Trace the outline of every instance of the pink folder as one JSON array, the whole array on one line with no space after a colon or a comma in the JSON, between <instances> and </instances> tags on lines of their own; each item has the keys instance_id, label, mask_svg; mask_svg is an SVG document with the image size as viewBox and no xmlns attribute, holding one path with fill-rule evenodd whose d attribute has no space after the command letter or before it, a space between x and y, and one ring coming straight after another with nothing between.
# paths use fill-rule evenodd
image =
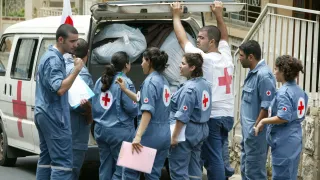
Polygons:
<instances>
[{"instance_id":1,"label":"pink folder","mask_svg":"<svg viewBox=\"0 0 320 180\"><path fill-rule=\"evenodd\" d=\"M146 173L151 173L155 158L157 150L155 149L143 146L142 150L139 154L135 151L133 155L132 152L132 147L131 143L123 141L122 145L117 162L117 166L121 166L135 170Z\"/></svg>"}]
</instances>

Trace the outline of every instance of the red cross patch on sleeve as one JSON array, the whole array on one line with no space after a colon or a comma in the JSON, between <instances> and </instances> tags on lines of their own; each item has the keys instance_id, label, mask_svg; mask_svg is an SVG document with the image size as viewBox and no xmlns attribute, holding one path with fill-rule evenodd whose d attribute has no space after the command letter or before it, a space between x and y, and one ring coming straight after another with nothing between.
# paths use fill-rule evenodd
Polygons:
<instances>
[{"instance_id":1,"label":"red cross patch on sleeve","mask_svg":"<svg viewBox=\"0 0 320 180\"><path fill-rule=\"evenodd\" d=\"M183 106L183 110L185 111L189 108L187 106Z\"/></svg>"},{"instance_id":2,"label":"red cross patch on sleeve","mask_svg":"<svg viewBox=\"0 0 320 180\"><path fill-rule=\"evenodd\" d=\"M266 95L269 96L271 95L271 91L269 89L267 92L266 90Z\"/></svg>"},{"instance_id":3,"label":"red cross patch on sleeve","mask_svg":"<svg viewBox=\"0 0 320 180\"><path fill-rule=\"evenodd\" d=\"M287 111L287 108L285 107L282 108L283 111Z\"/></svg>"},{"instance_id":4,"label":"red cross patch on sleeve","mask_svg":"<svg viewBox=\"0 0 320 180\"><path fill-rule=\"evenodd\" d=\"M148 103L149 101L148 97L147 99L146 97L144 100L144 103Z\"/></svg>"}]
</instances>

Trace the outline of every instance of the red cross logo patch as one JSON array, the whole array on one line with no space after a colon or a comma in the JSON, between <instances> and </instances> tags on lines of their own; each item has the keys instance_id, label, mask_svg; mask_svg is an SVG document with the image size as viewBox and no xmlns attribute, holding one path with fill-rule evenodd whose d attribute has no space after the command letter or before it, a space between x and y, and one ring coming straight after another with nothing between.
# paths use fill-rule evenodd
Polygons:
<instances>
[{"instance_id":1,"label":"red cross logo patch","mask_svg":"<svg viewBox=\"0 0 320 180\"><path fill-rule=\"evenodd\" d=\"M149 101L150 100L146 97L144 100L144 103L148 103Z\"/></svg>"},{"instance_id":2,"label":"red cross logo patch","mask_svg":"<svg viewBox=\"0 0 320 180\"><path fill-rule=\"evenodd\" d=\"M287 111L287 108L285 107L282 108L283 111Z\"/></svg>"},{"instance_id":3,"label":"red cross logo patch","mask_svg":"<svg viewBox=\"0 0 320 180\"><path fill-rule=\"evenodd\" d=\"M100 97L100 104L104 109L108 110L111 106L113 101L113 97L111 92L109 91L105 92L101 92Z\"/></svg>"},{"instance_id":4,"label":"red cross logo patch","mask_svg":"<svg viewBox=\"0 0 320 180\"><path fill-rule=\"evenodd\" d=\"M171 99L171 93L169 87L166 85L164 85L163 92L163 97L162 95L164 104L166 107L169 106Z\"/></svg>"},{"instance_id":5,"label":"red cross logo patch","mask_svg":"<svg viewBox=\"0 0 320 180\"><path fill-rule=\"evenodd\" d=\"M205 111L209 108L210 104L210 96L208 92L204 90L202 93L202 110Z\"/></svg>"},{"instance_id":6,"label":"red cross logo patch","mask_svg":"<svg viewBox=\"0 0 320 180\"><path fill-rule=\"evenodd\" d=\"M228 70L227 68L224 68L224 76L220 77L218 77L219 85L220 86L226 86L226 92L224 93L229 94L231 93L232 75L229 75Z\"/></svg>"},{"instance_id":7,"label":"red cross logo patch","mask_svg":"<svg viewBox=\"0 0 320 180\"><path fill-rule=\"evenodd\" d=\"M271 95L271 91L269 89L267 92L266 90L266 95L269 96Z\"/></svg>"},{"instance_id":8,"label":"red cross logo patch","mask_svg":"<svg viewBox=\"0 0 320 180\"><path fill-rule=\"evenodd\" d=\"M298 118L300 118L304 117L305 113L305 111L306 107L304 98L300 97L298 101L297 108L297 114Z\"/></svg>"},{"instance_id":9,"label":"red cross logo patch","mask_svg":"<svg viewBox=\"0 0 320 180\"><path fill-rule=\"evenodd\" d=\"M183 110L185 111L189 108L187 106L183 106Z\"/></svg>"}]
</instances>

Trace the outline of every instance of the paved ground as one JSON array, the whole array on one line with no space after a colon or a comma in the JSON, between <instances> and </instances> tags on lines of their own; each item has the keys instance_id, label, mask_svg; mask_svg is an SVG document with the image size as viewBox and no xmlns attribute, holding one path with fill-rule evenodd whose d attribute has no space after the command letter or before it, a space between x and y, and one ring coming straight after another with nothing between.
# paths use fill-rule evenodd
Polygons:
<instances>
[{"instance_id":1,"label":"paved ground","mask_svg":"<svg viewBox=\"0 0 320 180\"><path fill-rule=\"evenodd\" d=\"M37 164L38 156L30 156L32 157L18 158L18 159L15 167L6 167L0 166L0 180L35 180L36 172L36 168ZM80 180L98 180L98 168L97 164L86 164L84 169L83 170ZM164 170L163 169L161 180L168 180L170 179L166 171ZM240 176L235 175L229 180L241 180ZM203 180L207 179L205 175L206 173L205 171L204 173Z\"/></svg>"}]
</instances>

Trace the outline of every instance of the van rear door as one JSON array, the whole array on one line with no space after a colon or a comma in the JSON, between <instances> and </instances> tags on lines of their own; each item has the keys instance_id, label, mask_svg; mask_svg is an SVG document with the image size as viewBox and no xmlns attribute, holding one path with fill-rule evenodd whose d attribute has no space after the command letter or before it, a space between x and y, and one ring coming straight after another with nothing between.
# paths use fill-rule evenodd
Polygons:
<instances>
[{"instance_id":1,"label":"van rear door","mask_svg":"<svg viewBox=\"0 0 320 180\"><path fill-rule=\"evenodd\" d=\"M96 4L91 7L91 11L93 16L96 20L103 19L115 20L116 19L171 19L172 17L170 4L176 0L167 0L165 4L158 0L139 0L135 1L131 0L123 0L121 1L116 1L101 3ZM212 0L186 0L181 3L184 12L181 18L188 18L192 13L201 12L211 12L210 5L212 4ZM245 4L246 3L237 3L233 0L222 0L226 12L238 12L242 10Z\"/></svg>"}]
</instances>

